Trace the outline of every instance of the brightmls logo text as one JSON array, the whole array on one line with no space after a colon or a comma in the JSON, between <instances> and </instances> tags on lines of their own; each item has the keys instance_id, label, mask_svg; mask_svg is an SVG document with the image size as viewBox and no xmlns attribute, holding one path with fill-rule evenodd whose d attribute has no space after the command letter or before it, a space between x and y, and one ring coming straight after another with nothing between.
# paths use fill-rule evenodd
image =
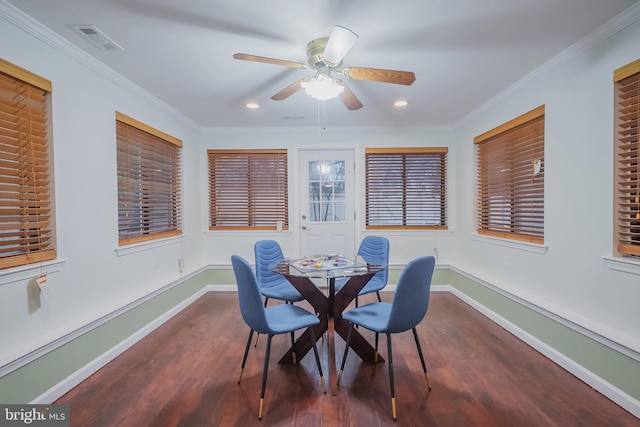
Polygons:
<instances>
[{"instance_id":1,"label":"brightmls logo text","mask_svg":"<svg viewBox=\"0 0 640 427\"><path fill-rule=\"evenodd\" d=\"M11 426L28 426L28 425L40 427L69 427L69 405L29 405L11 404L9 405L0 405L0 427Z\"/></svg>"}]
</instances>

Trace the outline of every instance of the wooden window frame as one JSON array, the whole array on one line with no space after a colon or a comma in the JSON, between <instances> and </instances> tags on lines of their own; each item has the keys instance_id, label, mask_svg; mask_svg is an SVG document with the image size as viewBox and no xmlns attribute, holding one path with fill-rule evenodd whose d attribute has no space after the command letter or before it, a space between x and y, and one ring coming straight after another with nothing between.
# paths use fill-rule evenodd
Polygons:
<instances>
[{"instance_id":1,"label":"wooden window frame","mask_svg":"<svg viewBox=\"0 0 640 427\"><path fill-rule=\"evenodd\" d=\"M121 113L116 111L116 120L118 195L118 226L119 246L180 235L182 234L181 167L181 149L183 145L180 140Z\"/></svg>"},{"instance_id":2,"label":"wooden window frame","mask_svg":"<svg viewBox=\"0 0 640 427\"><path fill-rule=\"evenodd\" d=\"M27 265L55 259L57 255L56 251L53 161L53 147L51 126L51 101L52 85L50 81L0 58L0 172L2 176L0 187L2 203L0 203L0 269Z\"/></svg>"},{"instance_id":3,"label":"wooden window frame","mask_svg":"<svg viewBox=\"0 0 640 427\"><path fill-rule=\"evenodd\" d=\"M614 110L614 203L615 251L616 255L626 257L640 257L640 139L638 129L640 125L640 59L639 59L614 71L614 89L615 93Z\"/></svg>"},{"instance_id":4,"label":"wooden window frame","mask_svg":"<svg viewBox=\"0 0 640 427\"><path fill-rule=\"evenodd\" d=\"M446 179L447 147L395 147L391 148L365 148L365 229L370 230L448 230L447 222ZM412 181L407 178L410 173L424 173L424 182L430 185L418 187L410 185ZM425 202L421 197L428 193L432 201ZM390 185L390 176L395 177L396 187ZM425 224L429 221L438 223L436 224Z\"/></svg>"},{"instance_id":5,"label":"wooden window frame","mask_svg":"<svg viewBox=\"0 0 640 427\"><path fill-rule=\"evenodd\" d=\"M209 200L209 230L215 231L226 230L289 230L288 199L288 153L286 149L273 149L239 150L208 150Z\"/></svg>"},{"instance_id":6,"label":"wooden window frame","mask_svg":"<svg viewBox=\"0 0 640 427\"><path fill-rule=\"evenodd\" d=\"M476 216L477 234L538 244L544 244L544 133L545 105L541 106L474 138L476 149L477 194Z\"/></svg>"}]
</instances>

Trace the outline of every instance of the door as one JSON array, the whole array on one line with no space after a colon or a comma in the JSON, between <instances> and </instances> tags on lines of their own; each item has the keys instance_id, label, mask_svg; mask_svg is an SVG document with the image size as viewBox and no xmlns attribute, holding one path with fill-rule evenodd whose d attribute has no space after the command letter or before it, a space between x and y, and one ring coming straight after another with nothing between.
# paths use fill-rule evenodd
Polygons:
<instances>
[{"instance_id":1,"label":"door","mask_svg":"<svg viewBox=\"0 0 640 427\"><path fill-rule=\"evenodd\" d=\"M300 222L301 256L317 254L340 254L351 258L355 256L354 163L354 155L353 150L301 150L300 154L299 171L300 181L300 209L301 215Z\"/></svg>"}]
</instances>

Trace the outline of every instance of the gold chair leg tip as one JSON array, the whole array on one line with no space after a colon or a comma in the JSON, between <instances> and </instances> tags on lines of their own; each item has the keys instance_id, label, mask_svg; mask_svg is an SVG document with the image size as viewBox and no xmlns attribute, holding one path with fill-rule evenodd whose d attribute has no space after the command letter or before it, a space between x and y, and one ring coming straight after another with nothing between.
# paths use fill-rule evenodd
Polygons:
<instances>
[{"instance_id":1,"label":"gold chair leg tip","mask_svg":"<svg viewBox=\"0 0 640 427\"><path fill-rule=\"evenodd\" d=\"M392 398L392 416L394 421L396 421L397 417L396 404L395 398L396 397Z\"/></svg>"},{"instance_id":2,"label":"gold chair leg tip","mask_svg":"<svg viewBox=\"0 0 640 427\"><path fill-rule=\"evenodd\" d=\"M260 402L258 418L259 419L261 420L262 418L263 407L264 399L262 398L261 397Z\"/></svg>"}]
</instances>

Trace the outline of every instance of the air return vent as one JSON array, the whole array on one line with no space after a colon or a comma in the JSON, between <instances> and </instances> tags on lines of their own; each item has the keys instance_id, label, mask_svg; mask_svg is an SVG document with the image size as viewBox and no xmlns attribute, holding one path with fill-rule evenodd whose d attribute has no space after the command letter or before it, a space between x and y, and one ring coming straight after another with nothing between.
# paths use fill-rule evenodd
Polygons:
<instances>
[{"instance_id":1,"label":"air return vent","mask_svg":"<svg viewBox=\"0 0 640 427\"><path fill-rule=\"evenodd\" d=\"M102 50L125 50L93 25L85 24L76 24L67 26L70 28L97 47Z\"/></svg>"}]
</instances>

